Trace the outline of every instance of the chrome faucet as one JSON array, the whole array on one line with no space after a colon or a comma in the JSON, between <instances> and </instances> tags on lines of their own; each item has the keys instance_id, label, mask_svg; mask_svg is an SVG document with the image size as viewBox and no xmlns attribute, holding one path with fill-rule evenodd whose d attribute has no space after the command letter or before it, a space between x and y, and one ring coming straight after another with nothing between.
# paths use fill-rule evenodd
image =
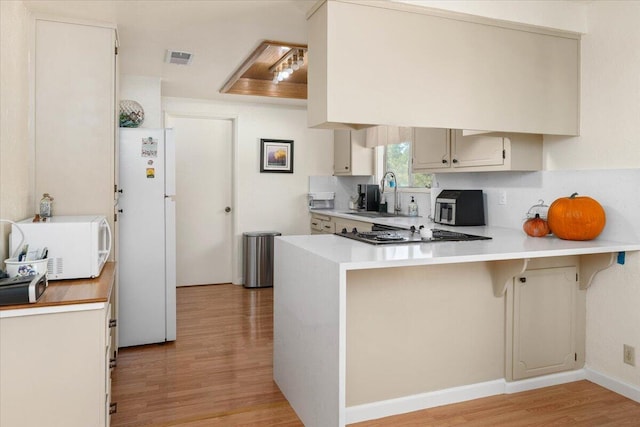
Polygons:
<instances>
[{"instance_id":1,"label":"chrome faucet","mask_svg":"<svg viewBox=\"0 0 640 427\"><path fill-rule=\"evenodd\" d=\"M384 194L385 184L387 176L390 176L394 184L394 212L397 216L401 211L400 202L397 192L397 188L398 188L396 176L393 171L387 171L383 176L381 183L381 194Z\"/></svg>"}]
</instances>

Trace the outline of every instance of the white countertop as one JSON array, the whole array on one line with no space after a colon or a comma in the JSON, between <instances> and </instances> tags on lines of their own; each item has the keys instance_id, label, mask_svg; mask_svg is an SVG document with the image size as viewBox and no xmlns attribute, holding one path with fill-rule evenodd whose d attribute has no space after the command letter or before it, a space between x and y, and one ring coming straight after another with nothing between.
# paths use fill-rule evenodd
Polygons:
<instances>
[{"instance_id":1,"label":"white countertop","mask_svg":"<svg viewBox=\"0 0 640 427\"><path fill-rule=\"evenodd\" d=\"M307 235L276 237L276 238L321 257L339 264L347 270L371 268L489 261L608 253L640 250L640 242L616 242L597 239L589 241L569 241L550 236L539 238L529 237L523 231L498 227L449 227L427 222L423 223L430 228L452 229L461 232L492 237L492 240L448 242L428 242L405 244L373 245L334 235ZM408 218L389 218L397 222ZM362 218L368 222L374 222L373 218ZM354 219L358 217L344 215L350 219ZM376 224L381 222L375 218Z\"/></svg>"}]
</instances>

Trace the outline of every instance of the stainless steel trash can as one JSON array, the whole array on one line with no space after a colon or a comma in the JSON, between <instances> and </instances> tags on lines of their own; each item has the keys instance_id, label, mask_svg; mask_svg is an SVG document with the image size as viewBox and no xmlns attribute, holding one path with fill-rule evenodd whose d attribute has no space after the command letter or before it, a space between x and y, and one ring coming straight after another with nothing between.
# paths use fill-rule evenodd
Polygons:
<instances>
[{"instance_id":1,"label":"stainless steel trash can","mask_svg":"<svg viewBox=\"0 0 640 427\"><path fill-rule=\"evenodd\" d=\"M274 237L282 234L278 232L266 231L260 232L247 232L243 233L243 254L244 276L244 287L248 288L273 287L274 240Z\"/></svg>"}]
</instances>

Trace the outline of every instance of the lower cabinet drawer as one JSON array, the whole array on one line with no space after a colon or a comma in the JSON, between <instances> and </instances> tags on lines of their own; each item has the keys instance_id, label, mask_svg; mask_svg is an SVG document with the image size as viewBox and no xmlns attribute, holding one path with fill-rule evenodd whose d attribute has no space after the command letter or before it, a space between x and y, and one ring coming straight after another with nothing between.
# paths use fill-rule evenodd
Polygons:
<instances>
[{"instance_id":1,"label":"lower cabinet drawer","mask_svg":"<svg viewBox=\"0 0 640 427\"><path fill-rule=\"evenodd\" d=\"M333 222L330 222L322 224L322 232L325 233L331 234L335 233L335 225Z\"/></svg>"},{"instance_id":2,"label":"lower cabinet drawer","mask_svg":"<svg viewBox=\"0 0 640 427\"><path fill-rule=\"evenodd\" d=\"M322 225L323 221L316 219L311 218L310 227L312 231L322 231L323 229Z\"/></svg>"}]
</instances>

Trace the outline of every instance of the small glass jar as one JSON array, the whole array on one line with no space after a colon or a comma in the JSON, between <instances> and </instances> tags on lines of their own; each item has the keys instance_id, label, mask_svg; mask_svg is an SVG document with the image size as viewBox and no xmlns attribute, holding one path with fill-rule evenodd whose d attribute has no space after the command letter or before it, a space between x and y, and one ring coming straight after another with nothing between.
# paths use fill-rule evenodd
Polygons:
<instances>
[{"instance_id":1,"label":"small glass jar","mask_svg":"<svg viewBox=\"0 0 640 427\"><path fill-rule=\"evenodd\" d=\"M41 218L47 218L52 216L52 206L53 198L48 194L50 193L44 193L39 206L39 214Z\"/></svg>"}]
</instances>

